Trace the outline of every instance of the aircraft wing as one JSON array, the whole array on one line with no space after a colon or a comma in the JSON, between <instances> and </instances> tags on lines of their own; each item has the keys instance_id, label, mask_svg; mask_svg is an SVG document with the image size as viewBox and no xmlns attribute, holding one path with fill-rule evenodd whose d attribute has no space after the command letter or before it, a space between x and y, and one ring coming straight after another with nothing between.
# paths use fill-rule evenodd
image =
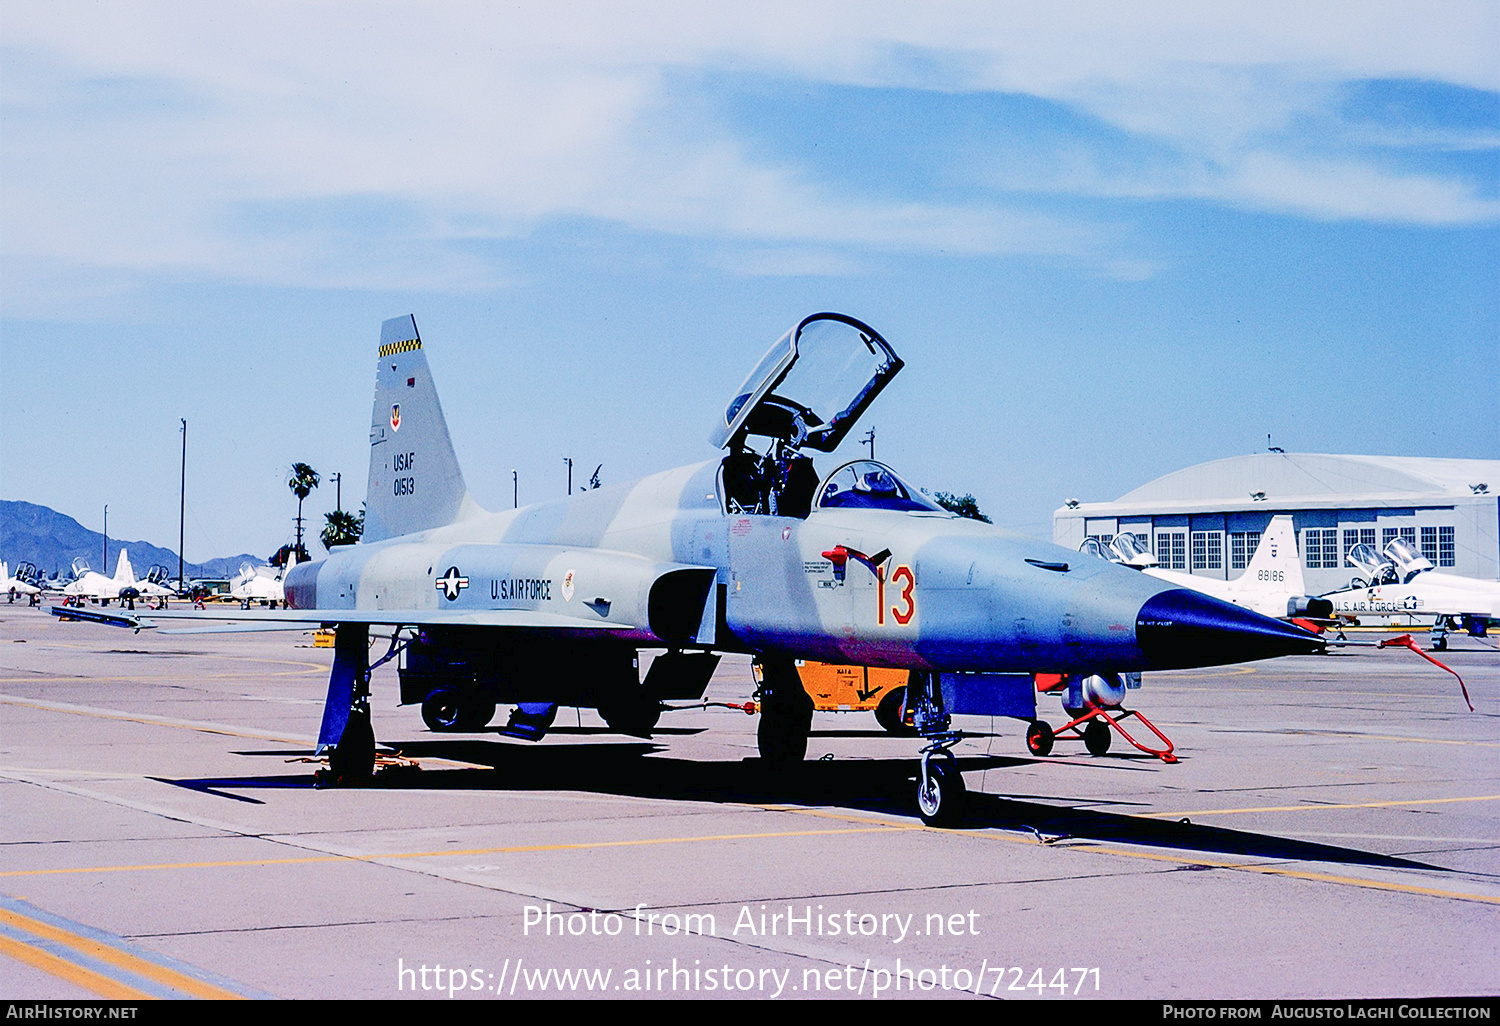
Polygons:
<instances>
[{"instance_id":1,"label":"aircraft wing","mask_svg":"<svg viewBox=\"0 0 1500 1026\"><path fill-rule=\"evenodd\" d=\"M164 633L219 633L310 629L324 625L353 624L424 627L452 626L499 627L539 630L578 631L626 631L635 629L633 625L606 622L531 610L484 610L448 611L425 609L393 610L355 609L271 610L252 612L239 609L169 610L151 611L138 616L124 613L109 613L82 608L52 606L52 615L138 630L164 627L159 621L194 624L173 629ZM218 625L225 621L234 621L233 625Z\"/></svg>"}]
</instances>

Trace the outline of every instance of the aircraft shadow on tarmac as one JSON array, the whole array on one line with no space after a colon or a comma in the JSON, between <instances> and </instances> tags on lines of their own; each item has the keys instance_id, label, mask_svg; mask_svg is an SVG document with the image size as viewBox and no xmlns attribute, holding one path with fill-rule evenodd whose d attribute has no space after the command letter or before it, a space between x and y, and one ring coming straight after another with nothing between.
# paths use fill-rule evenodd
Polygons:
<instances>
[{"instance_id":1,"label":"aircraft shadow on tarmac","mask_svg":"<svg viewBox=\"0 0 1500 1026\"><path fill-rule=\"evenodd\" d=\"M791 772L773 773L753 757L736 762L675 759L649 740L581 745L534 746L468 738L391 742L404 756L472 763L474 767L440 768L393 767L380 772L366 788L380 790L567 791L678 801L736 804L806 805L916 817L913 800L915 761L910 757L891 759L810 760ZM1445 867L1349 848L1258 833L970 792L965 821L966 828L996 828L1033 834L1047 841L1086 840L1149 846L1202 853L1393 868L1447 871ZM261 801L234 791L313 787L315 778L312 773L191 779L153 779L211 795L259 805ZM961 770L1005 769L1035 761L1019 757L977 756L958 759ZM287 758L303 754L284 750L235 753L243 755ZM1071 797L1058 800L1085 803L1094 799Z\"/></svg>"}]
</instances>

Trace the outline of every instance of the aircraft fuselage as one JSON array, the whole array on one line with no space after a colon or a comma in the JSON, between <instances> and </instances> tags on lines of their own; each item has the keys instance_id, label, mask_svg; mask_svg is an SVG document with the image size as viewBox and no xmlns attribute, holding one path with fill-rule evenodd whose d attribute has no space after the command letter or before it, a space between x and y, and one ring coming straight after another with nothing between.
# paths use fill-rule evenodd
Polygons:
<instances>
[{"instance_id":1,"label":"aircraft fuselage","mask_svg":"<svg viewBox=\"0 0 1500 1026\"><path fill-rule=\"evenodd\" d=\"M599 635L646 647L694 647L913 669L1072 672L1121 672L1181 664L1157 651L1161 633L1201 627L1208 600L1161 599L1188 594L1168 583L976 521L924 511L819 508L805 518L724 513L716 485L718 463L708 462L522 509L483 515L431 530L348 549L290 571L285 592L292 609L345 610L526 610L598 622ZM1217 663L1256 657L1226 645Z\"/></svg>"}]
</instances>

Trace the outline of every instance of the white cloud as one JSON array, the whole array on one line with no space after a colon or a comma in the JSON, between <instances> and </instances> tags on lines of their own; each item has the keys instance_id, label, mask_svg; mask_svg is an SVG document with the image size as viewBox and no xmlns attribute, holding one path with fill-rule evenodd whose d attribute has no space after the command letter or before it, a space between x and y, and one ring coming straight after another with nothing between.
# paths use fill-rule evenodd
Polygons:
<instances>
[{"instance_id":1,"label":"white cloud","mask_svg":"<svg viewBox=\"0 0 1500 1026\"><path fill-rule=\"evenodd\" d=\"M1424 176L1390 174L1366 165L1327 161L1296 161L1259 153L1243 160L1222 193L1252 206L1278 208L1329 219L1368 219L1439 225L1500 219L1500 201L1479 199L1455 183Z\"/></svg>"},{"instance_id":2,"label":"white cloud","mask_svg":"<svg viewBox=\"0 0 1500 1026\"><path fill-rule=\"evenodd\" d=\"M754 71L834 82L1029 93L1069 105L1178 154L1175 163L1136 171L1106 170L1094 156L1027 170L1030 189L1076 195L1190 195L1317 217L1361 217L1438 224L1494 220L1495 205L1439 173L1393 173L1356 158L1308 157L1281 133L1294 118L1325 105L1336 85L1349 79L1408 76L1487 89L1500 88L1496 7L1486 4L1180 5L804 4L386 4L16 3L4 2L6 138L0 229L10 258L150 273L171 272L241 280L481 285L496 279L480 260L442 252L444 239L518 236L552 217L604 218L638 229L747 245L749 254L791 247L833 267L838 246L920 252L1091 254L1104 266L1149 267L1111 251L1114 237L1081 215L1040 217L995 198L958 204L840 193L795 168L752 159L724 126L675 115L663 78L673 68ZM327 226L286 227L277 240L243 232L244 206L327 202L390 203L410 213L411 259L394 244L347 261L348 238ZM751 254L729 266L766 266Z\"/></svg>"}]
</instances>

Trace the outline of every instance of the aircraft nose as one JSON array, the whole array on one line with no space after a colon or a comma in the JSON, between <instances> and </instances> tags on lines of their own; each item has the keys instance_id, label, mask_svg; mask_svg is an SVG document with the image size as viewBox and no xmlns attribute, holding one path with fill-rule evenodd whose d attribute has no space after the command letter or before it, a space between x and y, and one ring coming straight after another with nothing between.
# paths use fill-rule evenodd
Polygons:
<instances>
[{"instance_id":1,"label":"aircraft nose","mask_svg":"<svg viewBox=\"0 0 1500 1026\"><path fill-rule=\"evenodd\" d=\"M1224 601L1186 589L1174 589L1159 593L1145 602L1137 615L1136 629L1137 643L1155 670L1227 664L1295 654L1318 654L1324 651L1324 642L1316 635L1300 627L1250 611Z\"/></svg>"}]
</instances>

